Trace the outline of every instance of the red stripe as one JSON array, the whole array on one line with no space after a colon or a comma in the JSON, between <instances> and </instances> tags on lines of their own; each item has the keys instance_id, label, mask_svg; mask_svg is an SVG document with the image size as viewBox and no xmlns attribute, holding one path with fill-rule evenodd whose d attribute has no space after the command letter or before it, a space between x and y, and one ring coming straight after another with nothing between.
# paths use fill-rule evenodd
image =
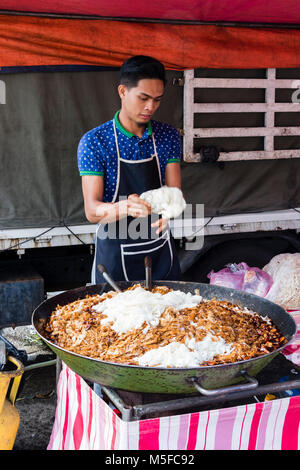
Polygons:
<instances>
[{"instance_id":1,"label":"red stripe","mask_svg":"<svg viewBox=\"0 0 300 470\"><path fill-rule=\"evenodd\" d=\"M255 450L256 446L258 430L261 416L262 413L263 403L258 403L260 404L256 404L256 406L254 414L252 420L250 434L249 439L248 450Z\"/></svg>"},{"instance_id":2,"label":"red stripe","mask_svg":"<svg viewBox=\"0 0 300 470\"><path fill-rule=\"evenodd\" d=\"M282 437L281 450L298 450L298 437L300 421L300 396L296 396L290 398L289 406L287 410L283 427L282 433Z\"/></svg>"},{"instance_id":3,"label":"red stripe","mask_svg":"<svg viewBox=\"0 0 300 470\"><path fill-rule=\"evenodd\" d=\"M287 356L298 352L299 349L300 351L300 344L292 344L288 346L282 351L285 356Z\"/></svg>"},{"instance_id":4,"label":"red stripe","mask_svg":"<svg viewBox=\"0 0 300 470\"><path fill-rule=\"evenodd\" d=\"M146 420L139 421L139 450L159 450L159 435L160 421L159 417L154 419Z\"/></svg>"},{"instance_id":5,"label":"red stripe","mask_svg":"<svg viewBox=\"0 0 300 470\"><path fill-rule=\"evenodd\" d=\"M76 385L77 399L78 407L75 420L74 421L73 431L73 435L75 450L79 450L83 435L83 419L81 407L81 394L80 377L77 375L75 375L76 379Z\"/></svg>"},{"instance_id":6,"label":"red stripe","mask_svg":"<svg viewBox=\"0 0 300 470\"><path fill-rule=\"evenodd\" d=\"M196 446L197 438L197 433L199 422L199 413L194 413L190 415L190 422L188 440L187 446L187 450L195 450Z\"/></svg>"},{"instance_id":7,"label":"red stripe","mask_svg":"<svg viewBox=\"0 0 300 470\"><path fill-rule=\"evenodd\" d=\"M63 451L65 448L65 443L67 432L68 427L69 411L69 397L68 388L69 390L68 384L69 372L67 367L66 370L66 392L65 411L65 416L63 428L63 432L62 449Z\"/></svg>"}]
</instances>

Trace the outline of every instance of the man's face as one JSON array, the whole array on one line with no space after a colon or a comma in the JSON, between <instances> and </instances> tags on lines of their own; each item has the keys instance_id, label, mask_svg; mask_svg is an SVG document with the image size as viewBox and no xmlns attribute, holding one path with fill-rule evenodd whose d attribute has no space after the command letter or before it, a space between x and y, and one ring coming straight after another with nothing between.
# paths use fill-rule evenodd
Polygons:
<instances>
[{"instance_id":1,"label":"man's face","mask_svg":"<svg viewBox=\"0 0 300 470\"><path fill-rule=\"evenodd\" d=\"M122 104L122 110L126 115L127 118L139 125L146 125L152 117L155 112L158 108L164 92L164 84L162 80L156 79L143 79L138 82L136 87L128 88L124 85L119 85L118 89Z\"/></svg>"}]
</instances>

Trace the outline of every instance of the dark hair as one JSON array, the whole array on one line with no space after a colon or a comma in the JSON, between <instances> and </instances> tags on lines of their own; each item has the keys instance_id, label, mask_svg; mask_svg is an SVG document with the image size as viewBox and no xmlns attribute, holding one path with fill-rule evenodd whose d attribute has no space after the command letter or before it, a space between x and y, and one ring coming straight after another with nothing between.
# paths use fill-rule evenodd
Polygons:
<instances>
[{"instance_id":1,"label":"dark hair","mask_svg":"<svg viewBox=\"0 0 300 470\"><path fill-rule=\"evenodd\" d=\"M162 63L156 59L148 56L139 55L130 58L124 62L120 70L119 84L123 84L130 88L137 86L139 80L144 79L159 79L163 81L164 85L166 84L165 69Z\"/></svg>"}]
</instances>

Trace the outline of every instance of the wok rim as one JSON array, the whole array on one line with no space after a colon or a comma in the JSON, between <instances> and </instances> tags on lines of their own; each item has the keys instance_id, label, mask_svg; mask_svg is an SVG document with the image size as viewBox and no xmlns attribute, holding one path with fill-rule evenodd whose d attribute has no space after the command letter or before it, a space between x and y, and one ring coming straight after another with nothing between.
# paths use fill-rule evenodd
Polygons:
<instances>
[{"instance_id":1,"label":"wok rim","mask_svg":"<svg viewBox=\"0 0 300 470\"><path fill-rule=\"evenodd\" d=\"M37 329L34 321L38 311L49 299L47 299L37 306L32 315L32 325L39 337L51 347L51 346L65 353L80 359L87 359L100 364L118 367L135 369L165 371L176 372L185 371L183 372L196 371L207 369L215 369L233 366L239 367L239 365L256 361L278 354L292 342L297 332L297 326L295 320L292 315L279 305L269 300L251 293L251 297L257 298L259 300L263 300L279 308L289 317L293 324L293 329L294 331L287 343L268 353L251 358L246 360L233 362L226 362L222 364L208 365L190 368L174 367L161 367L143 366L106 361L88 356L83 355L70 351L59 346L45 338ZM65 291L57 295L62 295L72 291L81 290L88 287L104 286L102 284L93 284L93 285L81 287ZM236 293L246 293L243 291L238 291L238 290L221 286L215 286ZM190 282L180 281L164 281L170 283L182 283L187 284ZM145 281L132 281L132 284L139 283L143 284ZM207 285L203 283L191 282L200 286ZM157 282L165 282L163 281L153 281L153 286ZM263 317L260 313L257 312L263 319ZM51 298L54 299L56 295ZM49 312L48 317L51 316ZM72 301L67 303L72 303Z\"/></svg>"}]
</instances>

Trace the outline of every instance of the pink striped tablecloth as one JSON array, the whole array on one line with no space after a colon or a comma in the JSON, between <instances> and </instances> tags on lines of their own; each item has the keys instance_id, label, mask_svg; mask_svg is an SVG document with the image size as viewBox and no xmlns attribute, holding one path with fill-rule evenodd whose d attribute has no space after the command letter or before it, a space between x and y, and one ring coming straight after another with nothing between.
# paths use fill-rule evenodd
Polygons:
<instances>
[{"instance_id":1,"label":"pink striped tablecloth","mask_svg":"<svg viewBox=\"0 0 300 470\"><path fill-rule=\"evenodd\" d=\"M288 311L293 317L296 323L297 327L297 329L295 337L294 337L292 342L283 350L283 354L291 361L300 366L300 310L288 310Z\"/></svg>"},{"instance_id":2,"label":"pink striped tablecloth","mask_svg":"<svg viewBox=\"0 0 300 470\"><path fill-rule=\"evenodd\" d=\"M130 422L123 421L86 383L83 379L63 364L57 388L57 403L55 421L47 450L296 450L300 449L300 395L234 407ZM286 357L296 364L300 366L300 311L292 311L293 315L299 328L293 342L283 351Z\"/></svg>"}]
</instances>

